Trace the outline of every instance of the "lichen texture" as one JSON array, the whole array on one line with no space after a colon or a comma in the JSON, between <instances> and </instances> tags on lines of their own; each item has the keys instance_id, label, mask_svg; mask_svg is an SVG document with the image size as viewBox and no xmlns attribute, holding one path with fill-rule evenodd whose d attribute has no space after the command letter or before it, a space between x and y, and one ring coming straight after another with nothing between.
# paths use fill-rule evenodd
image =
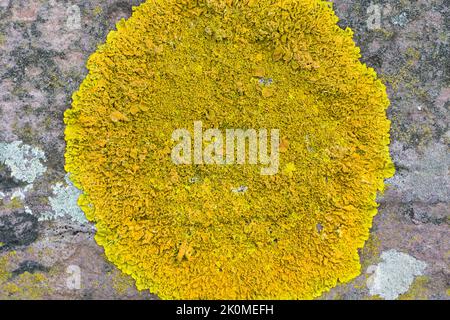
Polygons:
<instances>
[{"instance_id":1,"label":"lichen texture","mask_svg":"<svg viewBox=\"0 0 450 320\"><path fill-rule=\"evenodd\" d=\"M49 202L51 206L52 210L44 213L39 217L39 220L44 221L49 220L53 220L57 218L65 217L70 219L75 222L82 224L87 222L85 215L79 207L77 203L79 197L81 193L76 187L75 188L67 175L66 174L65 180L65 184L61 183L58 183L53 186L53 196L49 197Z\"/></svg>"},{"instance_id":2,"label":"lichen texture","mask_svg":"<svg viewBox=\"0 0 450 320\"><path fill-rule=\"evenodd\" d=\"M383 260L379 265L369 267L374 274L368 279L368 286L372 295L378 295L385 299L391 300L396 299L401 294L406 293L413 282L415 276L422 275L426 267L426 263L416 259L404 253L393 250L382 252L381 259Z\"/></svg>"},{"instance_id":3,"label":"lichen texture","mask_svg":"<svg viewBox=\"0 0 450 320\"><path fill-rule=\"evenodd\" d=\"M46 170L46 169L42 162L45 161L45 155L42 150L30 146L22 143L21 141L16 141L8 144L4 143L0 143L0 165L4 164L11 170L11 176L18 180L29 183L33 183L35 179L42 175Z\"/></svg>"},{"instance_id":4,"label":"lichen texture","mask_svg":"<svg viewBox=\"0 0 450 320\"><path fill-rule=\"evenodd\" d=\"M393 168L388 151L390 123L385 116L389 104L385 87L372 69L361 63L359 49L354 45L351 29L341 29L329 2L316 0L262 1L191 1L164 1L148 1L136 8L130 20L122 20L88 61L89 74L74 95L72 108L65 112L66 167L75 186L83 191L79 203L88 218L97 225L96 241L104 247L106 256L123 271L135 278L138 289L148 289L162 298L209 299L308 299L317 297L340 282L346 282L360 274L358 250L368 238L372 220L377 211L376 194L384 189L384 179L393 175ZM191 129L194 121L202 121L205 128L275 128L280 130L280 173L272 176L260 175L259 167L252 165L175 165L170 156L174 143L171 139L172 131L181 128ZM245 186L245 192L232 192L239 186Z\"/></svg>"}]
</instances>

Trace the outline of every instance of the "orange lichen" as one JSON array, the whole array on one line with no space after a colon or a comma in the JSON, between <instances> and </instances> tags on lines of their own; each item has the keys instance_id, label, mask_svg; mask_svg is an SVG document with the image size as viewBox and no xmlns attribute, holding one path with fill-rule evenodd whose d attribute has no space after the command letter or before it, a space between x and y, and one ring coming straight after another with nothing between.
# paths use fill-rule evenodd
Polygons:
<instances>
[{"instance_id":1,"label":"orange lichen","mask_svg":"<svg viewBox=\"0 0 450 320\"><path fill-rule=\"evenodd\" d=\"M362 248L377 210L376 193L384 188L383 180L394 173L388 150L390 122L386 118L385 111L389 103L384 86L377 78L374 70L359 62L360 54L352 39L352 30L341 30L329 2L316 0L277 1L169 0L146 2L134 10L133 16L127 21L122 20L88 61L89 74L73 97L73 106L65 114L67 147L66 168L77 187L83 190L79 203L88 218L97 225L96 241L105 248L105 254L119 269L135 278L138 289L148 289L162 298L279 299L314 298L338 283L348 281L359 274L360 266L357 248ZM170 156L173 145L170 133L179 128L191 129L194 121L202 121L207 128L278 128L281 136L280 172L273 176L263 176L256 165L175 165Z\"/></svg>"}]
</instances>

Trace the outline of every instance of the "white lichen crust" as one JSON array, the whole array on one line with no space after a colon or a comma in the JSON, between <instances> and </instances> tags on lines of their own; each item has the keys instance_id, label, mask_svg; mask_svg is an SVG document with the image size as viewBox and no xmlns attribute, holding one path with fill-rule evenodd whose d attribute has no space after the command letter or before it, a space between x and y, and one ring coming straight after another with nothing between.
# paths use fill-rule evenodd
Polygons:
<instances>
[{"instance_id":1,"label":"white lichen crust","mask_svg":"<svg viewBox=\"0 0 450 320\"><path fill-rule=\"evenodd\" d=\"M15 141L11 143L0 143L0 164L5 164L11 171L11 176L23 182L32 183L46 171L46 167L42 163L46 161L45 153L39 149L22 143L22 141Z\"/></svg>"},{"instance_id":2,"label":"white lichen crust","mask_svg":"<svg viewBox=\"0 0 450 320\"><path fill-rule=\"evenodd\" d=\"M397 299L399 295L406 293L413 282L415 277L422 275L426 267L426 263L416 259L409 255L392 249L384 252L381 255L382 262L375 266L368 267L368 273L373 273L369 278L367 283L371 295L378 295L387 300L392 300Z\"/></svg>"}]
</instances>

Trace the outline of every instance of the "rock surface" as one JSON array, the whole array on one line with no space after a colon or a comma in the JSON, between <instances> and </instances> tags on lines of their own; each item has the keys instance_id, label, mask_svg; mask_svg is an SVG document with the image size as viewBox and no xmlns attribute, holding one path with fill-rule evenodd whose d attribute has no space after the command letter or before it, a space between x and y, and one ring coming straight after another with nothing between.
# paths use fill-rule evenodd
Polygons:
<instances>
[{"instance_id":1,"label":"rock surface","mask_svg":"<svg viewBox=\"0 0 450 320\"><path fill-rule=\"evenodd\" d=\"M61 299L157 299L148 292L138 292L130 278L122 274L105 259L101 248L95 244L93 227L83 221L76 206L61 206L64 201L71 203L77 192L66 180L64 157L63 113L70 106L72 93L76 90L86 74L85 62L119 19L131 16L132 6L143 1L106 0L101 2L90 0L0 0L0 287L0 299ZM390 0L376 1L334 0L334 9L341 19L340 27L352 27L357 45L361 47L362 61L374 68L387 86L391 104L388 115L392 122L392 139L391 152L397 171L384 195L379 197L380 209L374 221L370 239L360 253L362 266L361 275L348 284L340 285L323 295L322 299L369 299L378 298L395 299L448 299L449 263L448 253L450 248L448 225L450 181L449 174L450 159L449 154L450 132L448 128L450 99L449 70L449 2L444 0L394 1ZM406 280L397 278L401 290L389 288L389 275L392 257L413 263L419 269L409 273Z\"/></svg>"}]
</instances>

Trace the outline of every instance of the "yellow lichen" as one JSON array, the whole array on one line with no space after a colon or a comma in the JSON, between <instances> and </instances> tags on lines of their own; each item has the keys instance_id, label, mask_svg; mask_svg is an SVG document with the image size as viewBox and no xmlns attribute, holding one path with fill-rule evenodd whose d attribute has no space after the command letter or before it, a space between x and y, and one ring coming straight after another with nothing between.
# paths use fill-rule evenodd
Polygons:
<instances>
[{"instance_id":1,"label":"yellow lichen","mask_svg":"<svg viewBox=\"0 0 450 320\"><path fill-rule=\"evenodd\" d=\"M209 299L311 299L339 283L349 281L360 273L358 250L368 238L373 216L377 213L376 193L384 188L383 180L394 173L388 150L390 123L384 114L389 103L385 88L372 69L359 62L360 54L352 39L352 30L341 30L329 2L316 0L276 1L167 0L146 2L137 8L129 20L122 20L88 61L89 74L73 97L73 105L65 114L67 147L66 168L77 187L84 191L78 202L88 218L97 225L96 241L104 247L106 256L121 270L135 278L138 289L148 289L162 298ZM278 128L282 138L280 152L280 173L274 176L263 176L256 165L175 165L170 156L172 146L171 133L180 128L191 130L194 121L202 121L207 128ZM243 184L248 189L242 193L231 192Z\"/></svg>"},{"instance_id":2,"label":"yellow lichen","mask_svg":"<svg viewBox=\"0 0 450 320\"><path fill-rule=\"evenodd\" d=\"M361 258L362 268L367 268L371 265L379 263L380 249L381 242L379 238L378 238L376 234L372 233L373 234L370 234L368 239L365 244L363 249L360 252ZM367 278L368 277L370 276L366 274Z\"/></svg>"}]
</instances>

